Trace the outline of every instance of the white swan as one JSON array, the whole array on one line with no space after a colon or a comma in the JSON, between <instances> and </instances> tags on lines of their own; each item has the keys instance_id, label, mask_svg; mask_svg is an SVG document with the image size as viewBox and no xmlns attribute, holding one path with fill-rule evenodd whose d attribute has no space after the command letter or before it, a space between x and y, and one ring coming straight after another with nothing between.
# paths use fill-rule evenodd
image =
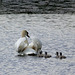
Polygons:
<instances>
[{"instance_id":1,"label":"white swan","mask_svg":"<svg viewBox=\"0 0 75 75\"><path fill-rule=\"evenodd\" d=\"M23 30L22 33L22 37L18 39L16 43L15 44L16 51L21 55L25 54L29 55L27 54L37 54L39 50L40 51L42 47L42 44L40 40L36 38L35 37L29 45L27 38L28 36L29 38L28 32L25 30ZM26 36L27 36L27 37L26 38Z\"/></svg>"},{"instance_id":2,"label":"white swan","mask_svg":"<svg viewBox=\"0 0 75 75\"><path fill-rule=\"evenodd\" d=\"M25 30L23 30L22 33L22 37L18 39L16 43L15 44L16 51L21 55L22 54L28 54L35 53L37 52L27 46L29 45L27 38L28 37L30 37L28 34L29 33ZM27 36L27 37L26 37L26 36Z\"/></svg>"},{"instance_id":3,"label":"white swan","mask_svg":"<svg viewBox=\"0 0 75 75\"><path fill-rule=\"evenodd\" d=\"M31 43L29 44L29 48L30 48L34 49L38 54L39 50L40 52L42 47L42 42L37 38L33 38Z\"/></svg>"},{"instance_id":4,"label":"white swan","mask_svg":"<svg viewBox=\"0 0 75 75\"><path fill-rule=\"evenodd\" d=\"M22 52L23 49L29 45L28 43L27 37L29 37L28 32L25 30L22 31L22 35L21 35L23 37L19 38L15 44L15 47L17 52ZM26 36L28 36L26 37Z\"/></svg>"}]
</instances>

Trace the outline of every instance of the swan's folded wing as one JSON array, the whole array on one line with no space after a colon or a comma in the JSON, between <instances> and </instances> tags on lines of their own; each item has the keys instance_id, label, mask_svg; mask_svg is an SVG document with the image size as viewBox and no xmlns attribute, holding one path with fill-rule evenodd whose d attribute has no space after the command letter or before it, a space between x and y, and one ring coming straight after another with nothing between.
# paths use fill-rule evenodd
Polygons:
<instances>
[{"instance_id":1,"label":"swan's folded wing","mask_svg":"<svg viewBox=\"0 0 75 75\"><path fill-rule=\"evenodd\" d=\"M27 49L23 52L28 55L29 54L37 54L36 51L30 48L25 48Z\"/></svg>"},{"instance_id":2,"label":"swan's folded wing","mask_svg":"<svg viewBox=\"0 0 75 75\"><path fill-rule=\"evenodd\" d=\"M27 46L27 45L24 41L27 39L25 38L20 38L20 40L19 38L15 44L16 51L21 50Z\"/></svg>"}]
</instances>

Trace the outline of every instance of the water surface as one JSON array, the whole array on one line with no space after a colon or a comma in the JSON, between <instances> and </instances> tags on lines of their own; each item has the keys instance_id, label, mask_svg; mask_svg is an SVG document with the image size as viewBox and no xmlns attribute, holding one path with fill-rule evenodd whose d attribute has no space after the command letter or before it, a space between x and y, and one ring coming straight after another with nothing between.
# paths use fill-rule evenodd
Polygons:
<instances>
[{"instance_id":1,"label":"water surface","mask_svg":"<svg viewBox=\"0 0 75 75\"><path fill-rule=\"evenodd\" d=\"M75 15L67 14L35 14L15 14L10 14L6 15L0 15L0 74L3 75L56 75L75 75ZM33 36L37 37L41 40L43 45L42 49L45 53L46 50L50 55L51 53L52 57L47 59L43 58L34 57L30 56L21 57L15 56L17 55L16 51L14 47L14 45L17 40L17 39L21 37L21 31L24 29L26 29L29 33L31 37ZM54 58L55 56L56 51L61 52L68 58L62 60ZM30 43L30 38L29 41Z\"/></svg>"}]
</instances>

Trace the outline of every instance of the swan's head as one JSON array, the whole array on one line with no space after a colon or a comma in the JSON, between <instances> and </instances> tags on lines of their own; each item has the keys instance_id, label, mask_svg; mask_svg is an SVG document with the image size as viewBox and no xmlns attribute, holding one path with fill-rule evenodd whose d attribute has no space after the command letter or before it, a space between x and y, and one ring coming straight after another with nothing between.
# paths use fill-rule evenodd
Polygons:
<instances>
[{"instance_id":1,"label":"swan's head","mask_svg":"<svg viewBox=\"0 0 75 75\"><path fill-rule=\"evenodd\" d=\"M28 32L25 30L23 30L22 33L22 37L26 37L24 36L30 37Z\"/></svg>"}]
</instances>

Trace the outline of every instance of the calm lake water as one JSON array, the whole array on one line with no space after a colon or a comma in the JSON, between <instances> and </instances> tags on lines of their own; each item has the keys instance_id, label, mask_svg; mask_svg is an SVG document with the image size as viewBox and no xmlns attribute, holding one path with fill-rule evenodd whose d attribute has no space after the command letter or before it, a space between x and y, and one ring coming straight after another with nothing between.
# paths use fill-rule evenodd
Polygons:
<instances>
[{"instance_id":1,"label":"calm lake water","mask_svg":"<svg viewBox=\"0 0 75 75\"><path fill-rule=\"evenodd\" d=\"M0 75L75 75L75 15L73 14L7 14L9 15L5 14L4 15L0 15ZM45 59L45 58L34 57L32 56L18 57L16 51L14 47L14 45L17 40L17 39L21 37L21 31L24 29L26 29L29 33L32 38L34 36L39 38L42 42L43 46L42 49L44 53L45 51L49 52L47 53L52 55L52 57L50 58ZM61 52L68 58L62 60L58 59L55 58L55 55L56 51ZM29 38L29 42L31 41Z\"/></svg>"}]
</instances>

